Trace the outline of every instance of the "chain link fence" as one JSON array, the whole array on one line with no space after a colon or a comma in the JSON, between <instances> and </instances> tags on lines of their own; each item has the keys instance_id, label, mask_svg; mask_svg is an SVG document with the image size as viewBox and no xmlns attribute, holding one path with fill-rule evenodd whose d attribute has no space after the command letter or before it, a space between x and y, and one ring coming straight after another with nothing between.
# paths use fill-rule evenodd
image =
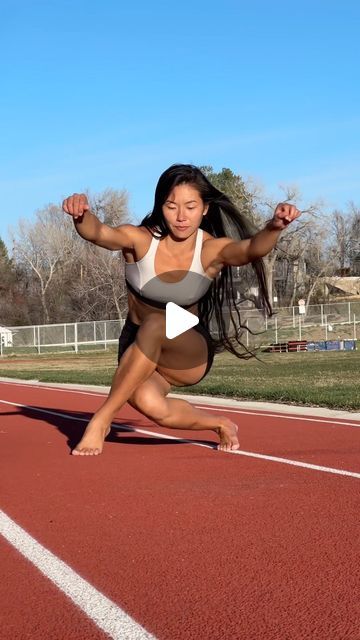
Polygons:
<instances>
[{"instance_id":1,"label":"chain link fence","mask_svg":"<svg viewBox=\"0 0 360 640\"><path fill-rule=\"evenodd\" d=\"M299 306L275 308L273 317L267 317L262 310L251 308L253 309L240 308L242 324L250 330L242 333L241 339L246 346L250 348L266 347L271 345L299 341L317 342L339 340L357 340L360 336L360 301L351 302L310 305L302 311ZM228 325L231 332L230 319Z\"/></svg>"},{"instance_id":2,"label":"chain link fence","mask_svg":"<svg viewBox=\"0 0 360 640\"><path fill-rule=\"evenodd\" d=\"M53 351L73 352L77 353L82 350L105 349L117 344L119 336L125 320L107 320L76 323L69 323L48 325L20 326L0 328L1 355L35 353L43 353Z\"/></svg>"},{"instance_id":3,"label":"chain link fence","mask_svg":"<svg viewBox=\"0 0 360 640\"><path fill-rule=\"evenodd\" d=\"M360 336L360 301L353 302L333 303L308 306L302 314L299 306L276 308L272 318L267 317L262 310L241 307L240 311L242 322L250 331L244 331L242 341L250 348L266 347L274 344L305 340L309 342L339 340L357 340ZM35 353L39 354L52 351L77 352L84 350L116 348L119 336L125 320L106 320L88 322L30 326L0 327L0 355Z\"/></svg>"}]
</instances>

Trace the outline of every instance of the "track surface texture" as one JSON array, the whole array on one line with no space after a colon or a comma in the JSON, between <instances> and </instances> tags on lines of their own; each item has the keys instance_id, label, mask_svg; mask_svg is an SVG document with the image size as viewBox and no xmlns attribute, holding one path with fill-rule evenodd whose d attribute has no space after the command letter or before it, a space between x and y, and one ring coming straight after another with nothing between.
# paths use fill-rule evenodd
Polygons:
<instances>
[{"instance_id":1,"label":"track surface texture","mask_svg":"<svg viewBox=\"0 0 360 640\"><path fill-rule=\"evenodd\" d=\"M75 457L68 454L80 438L89 418L102 402L100 394L8 383L0 383L1 506L10 536L0 538L2 557L1 603L1 640L88 640L106 638L177 640L360 640L360 538L359 534L360 494L360 418L349 420L293 417L262 412L220 411L238 424L241 451L270 456L266 459L215 451L216 435L209 431L197 432L160 429L127 405L121 410L100 457ZM26 546L16 526L44 549L45 565L51 567L46 552L70 570L69 585L77 576L111 606L102 603L103 627L92 603L86 612L80 602L92 599L85 587L78 603L45 569L41 571L25 553ZM310 465L350 472L355 476L324 472ZM309 463L310 467L293 466L270 457ZM15 549L12 526L20 541ZM112 614L115 625L108 625Z\"/></svg>"}]
</instances>

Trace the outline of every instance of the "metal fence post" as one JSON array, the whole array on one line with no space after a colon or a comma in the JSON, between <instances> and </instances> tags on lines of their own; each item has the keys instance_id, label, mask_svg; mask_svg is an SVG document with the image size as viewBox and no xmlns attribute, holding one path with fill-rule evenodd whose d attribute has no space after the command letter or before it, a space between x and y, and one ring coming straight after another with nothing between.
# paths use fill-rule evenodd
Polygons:
<instances>
[{"instance_id":1,"label":"metal fence post","mask_svg":"<svg viewBox=\"0 0 360 640\"><path fill-rule=\"evenodd\" d=\"M77 323L75 323L74 326L74 335L75 349L75 353L78 353L78 336Z\"/></svg>"},{"instance_id":2,"label":"metal fence post","mask_svg":"<svg viewBox=\"0 0 360 640\"><path fill-rule=\"evenodd\" d=\"M105 320L104 322L104 348L106 351L107 347L107 325Z\"/></svg>"},{"instance_id":3,"label":"metal fence post","mask_svg":"<svg viewBox=\"0 0 360 640\"><path fill-rule=\"evenodd\" d=\"M37 326L37 346L38 354L42 353L41 352L40 341L40 326Z\"/></svg>"}]
</instances>

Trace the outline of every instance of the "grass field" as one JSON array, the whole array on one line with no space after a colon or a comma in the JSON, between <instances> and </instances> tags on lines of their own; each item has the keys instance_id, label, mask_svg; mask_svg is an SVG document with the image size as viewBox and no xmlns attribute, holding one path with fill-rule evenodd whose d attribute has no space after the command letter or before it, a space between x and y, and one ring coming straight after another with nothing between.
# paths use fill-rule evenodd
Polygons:
<instances>
[{"instance_id":1,"label":"grass field","mask_svg":"<svg viewBox=\"0 0 360 640\"><path fill-rule=\"evenodd\" d=\"M205 394L242 399L261 400L313 406L324 406L355 411L360 409L360 350L349 352L332 352L260 354L261 361L254 359L247 361L239 360L227 353L216 356L213 367L207 377L199 384L192 387L184 387L178 390L183 393ZM27 356L5 357L0 360L0 376L37 380L47 382L64 382L100 385L109 385L116 365L116 349L107 351L72 354L46 354L38 356Z\"/></svg>"}]
</instances>

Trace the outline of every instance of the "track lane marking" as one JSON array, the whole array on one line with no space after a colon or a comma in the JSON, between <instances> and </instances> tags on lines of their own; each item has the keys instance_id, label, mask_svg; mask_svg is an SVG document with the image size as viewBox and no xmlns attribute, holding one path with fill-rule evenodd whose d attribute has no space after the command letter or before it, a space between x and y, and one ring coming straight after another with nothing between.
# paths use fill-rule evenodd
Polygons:
<instances>
[{"instance_id":1,"label":"track lane marking","mask_svg":"<svg viewBox=\"0 0 360 640\"><path fill-rule=\"evenodd\" d=\"M234 409L225 404L215 406L202 403L198 404L193 404L194 408L204 409L204 408L210 411L224 411L232 413L237 413L245 415L250 415L279 418L287 420L295 420L322 423L330 425L350 426L360 428L360 420L356 422L348 422L344 419L336 420L330 417L328 418L321 418L302 415L296 416L285 413L272 413L265 410L261 411L241 409ZM64 389L60 387L56 387L43 385L29 384L25 384L14 382L6 382L1 379L0 384L4 384L29 388L35 388L39 390L43 389L65 393L93 396L102 398L107 393L84 391L76 389Z\"/></svg>"},{"instance_id":2,"label":"track lane marking","mask_svg":"<svg viewBox=\"0 0 360 640\"><path fill-rule=\"evenodd\" d=\"M68 565L42 545L9 517L6 513L0 510L0 532L4 538L28 560L78 607L81 611L114 640L156 640L156 638L147 631L117 605L80 576Z\"/></svg>"},{"instance_id":3,"label":"track lane marking","mask_svg":"<svg viewBox=\"0 0 360 640\"><path fill-rule=\"evenodd\" d=\"M222 451L221 453L240 455L247 457L285 464L312 470L328 473L360 479L360 473L313 464L274 456L241 450L231 450L229 451ZM138 433L161 439L175 440L183 443L210 449L217 451L217 444L212 445L165 434L161 434L148 430L112 423L110 427L120 430ZM57 412L12 402L8 401L0 400L0 403L28 409L39 413L43 413L72 420L88 423L87 419L70 415L65 413Z\"/></svg>"},{"instance_id":4,"label":"track lane marking","mask_svg":"<svg viewBox=\"0 0 360 640\"><path fill-rule=\"evenodd\" d=\"M215 407L211 406L211 410L216 411L224 411L232 413L240 413L246 415L254 415L268 417L272 417L286 419L324 423L332 425L352 426L353 427L360 428L360 422L357 423L353 422L337 421L333 419L319 418L315 417L297 416L279 413L256 412L255 410L240 410L228 408L227 409L226 405L219 407ZM197 408L204 408L209 409L210 407L205 404L200 404L198 405L193 405Z\"/></svg>"}]
</instances>

